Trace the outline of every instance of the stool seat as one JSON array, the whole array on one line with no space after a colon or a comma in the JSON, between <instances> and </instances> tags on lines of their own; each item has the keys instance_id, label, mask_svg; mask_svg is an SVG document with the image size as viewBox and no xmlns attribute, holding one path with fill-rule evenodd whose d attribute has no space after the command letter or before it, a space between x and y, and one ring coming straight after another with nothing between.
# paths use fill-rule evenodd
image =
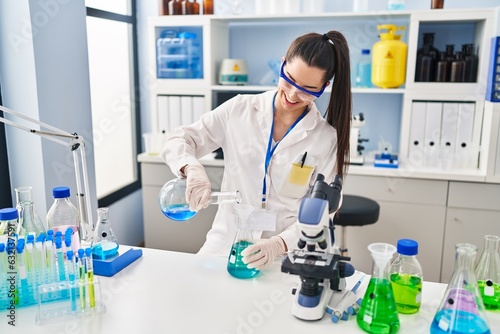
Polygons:
<instances>
[{"instance_id":1,"label":"stool seat","mask_svg":"<svg viewBox=\"0 0 500 334\"><path fill-rule=\"evenodd\" d=\"M338 212L333 219L334 225L345 226L360 226L373 224L378 221L380 208L378 203L368 198L354 195L344 195L342 205Z\"/></svg>"}]
</instances>

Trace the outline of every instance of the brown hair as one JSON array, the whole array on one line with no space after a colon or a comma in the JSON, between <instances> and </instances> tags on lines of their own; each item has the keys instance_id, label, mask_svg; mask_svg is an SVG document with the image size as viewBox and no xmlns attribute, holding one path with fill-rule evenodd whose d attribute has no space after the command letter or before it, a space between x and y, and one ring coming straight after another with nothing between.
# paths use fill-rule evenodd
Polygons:
<instances>
[{"instance_id":1,"label":"brown hair","mask_svg":"<svg viewBox=\"0 0 500 334\"><path fill-rule=\"evenodd\" d=\"M319 68L325 70L324 82L331 80L331 93L330 98L325 116L328 123L336 129L337 133L337 169L336 173L342 177L346 174L349 160L350 134L350 130L352 115L352 101L350 75L350 61L348 44L344 36L339 31L330 31L326 34L310 33L301 36L294 40L287 51L286 59L290 61L297 57L301 59L309 66Z\"/></svg>"}]
</instances>

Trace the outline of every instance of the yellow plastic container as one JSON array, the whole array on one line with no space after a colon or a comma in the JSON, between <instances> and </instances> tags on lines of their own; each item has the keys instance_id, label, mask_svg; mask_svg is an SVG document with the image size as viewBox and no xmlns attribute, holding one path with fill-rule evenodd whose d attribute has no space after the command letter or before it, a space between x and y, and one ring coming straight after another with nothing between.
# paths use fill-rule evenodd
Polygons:
<instances>
[{"instance_id":1,"label":"yellow plastic container","mask_svg":"<svg viewBox=\"0 0 500 334\"><path fill-rule=\"evenodd\" d=\"M401 35L396 35L396 30L405 30L405 27L397 27L391 23L386 25L378 25L378 31L385 30L388 32L382 33L381 31L380 36L381 40L374 44L373 48L372 65L372 83L381 88L396 88L402 85L405 81L407 50L407 45L401 39Z\"/></svg>"}]
</instances>

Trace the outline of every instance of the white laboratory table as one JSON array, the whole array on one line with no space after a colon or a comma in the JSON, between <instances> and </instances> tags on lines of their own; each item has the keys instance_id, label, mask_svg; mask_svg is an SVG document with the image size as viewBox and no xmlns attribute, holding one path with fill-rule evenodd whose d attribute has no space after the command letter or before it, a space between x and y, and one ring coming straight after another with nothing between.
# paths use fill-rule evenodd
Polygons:
<instances>
[{"instance_id":1,"label":"white laboratory table","mask_svg":"<svg viewBox=\"0 0 500 334\"><path fill-rule=\"evenodd\" d=\"M296 285L298 277L281 273L278 261L255 278L247 280L233 278L226 271L227 259L223 257L213 257L144 248L142 257L111 278L99 276L102 286L102 299L106 307L105 313L64 321L55 322L39 326L35 324L37 306L16 309L16 327L8 326L5 311L0 312L0 333L133 333L215 333L219 334L294 333L364 333L357 325L355 318L333 324L326 315L322 320L309 322L297 319L291 313L292 298L291 291ZM421 311L414 315L400 315L401 327L399 333L428 333L431 322L446 288L445 284L424 282ZM500 311L487 313L492 333L500 333ZM369 280L365 279L360 289L361 294L365 289ZM348 287L352 287L358 277L348 280Z\"/></svg>"}]
</instances>

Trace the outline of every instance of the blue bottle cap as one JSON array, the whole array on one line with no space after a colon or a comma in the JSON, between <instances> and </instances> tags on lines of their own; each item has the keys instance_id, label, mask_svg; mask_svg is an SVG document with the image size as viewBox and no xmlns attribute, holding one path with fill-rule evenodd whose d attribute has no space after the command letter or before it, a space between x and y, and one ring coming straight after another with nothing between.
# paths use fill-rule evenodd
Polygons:
<instances>
[{"instance_id":1,"label":"blue bottle cap","mask_svg":"<svg viewBox=\"0 0 500 334\"><path fill-rule=\"evenodd\" d=\"M90 248L86 248L85 251L85 255L88 257L90 257L92 253L92 249Z\"/></svg>"},{"instance_id":2,"label":"blue bottle cap","mask_svg":"<svg viewBox=\"0 0 500 334\"><path fill-rule=\"evenodd\" d=\"M410 256L417 255L418 253L418 244L419 243L414 240L410 239L399 239L397 245L397 252L400 254Z\"/></svg>"},{"instance_id":3,"label":"blue bottle cap","mask_svg":"<svg viewBox=\"0 0 500 334\"><path fill-rule=\"evenodd\" d=\"M0 210L0 220L3 221L13 220L18 218L18 212L16 208L5 208Z\"/></svg>"},{"instance_id":4,"label":"blue bottle cap","mask_svg":"<svg viewBox=\"0 0 500 334\"><path fill-rule=\"evenodd\" d=\"M63 198L70 197L70 191L69 187L63 186L59 187L57 187L53 188L53 197L56 198Z\"/></svg>"},{"instance_id":5,"label":"blue bottle cap","mask_svg":"<svg viewBox=\"0 0 500 334\"><path fill-rule=\"evenodd\" d=\"M79 258L83 258L85 253L84 249L80 248L79 250L78 248L78 256Z\"/></svg>"},{"instance_id":6,"label":"blue bottle cap","mask_svg":"<svg viewBox=\"0 0 500 334\"><path fill-rule=\"evenodd\" d=\"M188 32L182 32L178 34L179 39L180 38L189 39L196 39L197 36L196 33Z\"/></svg>"},{"instance_id":7,"label":"blue bottle cap","mask_svg":"<svg viewBox=\"0 0 500 334\"><path fill-rule=\"evenodd\" d=\"M66 252L67 258L69 261L72 261L73 257L74 254L72 250L69 250Z\"/></svg>"},{"instance_id":8,"label":"blue bottle cap","mask_svg":"<svg viewBox=\"0 0 500 334\"><path fill-rule=\"evenodd\" d=\"M370 54L370 50L368 49L362 49L361 53L363 54L361 55L369 55Z\"/></svg>"},{"instance_id":9,"label":"blue bottle cap","mask_svg":"<svg viewBox=\"0 0 500 334\"><path fill-rule=\"evenodd\" d=\"M5 250L5 244L4 243L0 243L0 253L4 252Z\"/></svg>"}]
</instances>

